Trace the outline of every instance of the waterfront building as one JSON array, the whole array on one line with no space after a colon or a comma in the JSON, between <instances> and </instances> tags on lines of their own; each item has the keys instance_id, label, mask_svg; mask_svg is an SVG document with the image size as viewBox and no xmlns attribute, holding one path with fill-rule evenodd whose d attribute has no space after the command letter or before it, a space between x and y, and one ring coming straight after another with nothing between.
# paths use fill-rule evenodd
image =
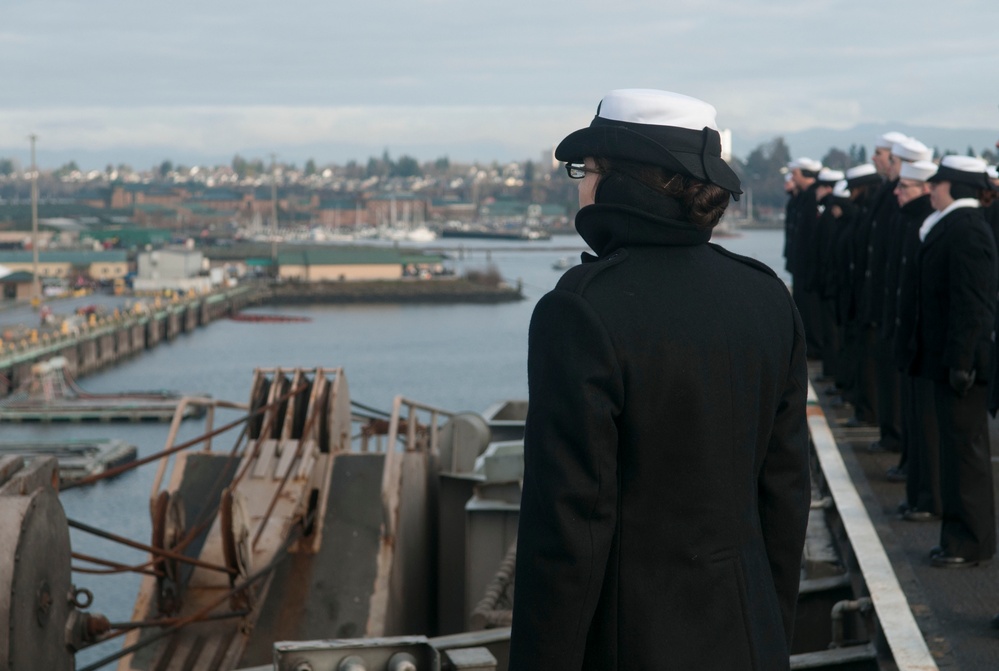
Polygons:
<instances>
[{"instance_id":1,"label":"waterfront building","mask_svg":"<svg viewBox=\"0 0 999 671\"><path fill-rule=\"evenodd\" d=\"M312 247L281 251L278 255L278 277L282 280L314 282L321 281L379 280L397 280L403 277L406 259L395 249L363 248Z\"/></svg>"},{"instance_id":2,"label":"waterfront building","mask_svg":"<svg viewBox=\"0 0 999 671\"><path fill-rule=\"evenodd\" d=\"M52 251L40 250L38 262L38 277L43 278L56 278L74 280L80 277L97 281L109 281L125 277L129 271L127 255L125 251L117 250L95 251ZM0 251L0 264L9 268L12 272L19 271L33 272L33 258L32 251L19 250L15 251Z\"/></svg>"},{"instance_id":3,"label":"waterfront building","mask_svg":"<svg viewBox=\"0 0 999 671\"><path fill-rule=\"evenodd\" d=\"M166 248L142 253L137 256L137 272L133 282L133 289L140 292L170 290L182 292L190 291L205 292L212 288L211 278L203 273L207 266L202 252L198 250Z\"/></svg>"}]
</instances>

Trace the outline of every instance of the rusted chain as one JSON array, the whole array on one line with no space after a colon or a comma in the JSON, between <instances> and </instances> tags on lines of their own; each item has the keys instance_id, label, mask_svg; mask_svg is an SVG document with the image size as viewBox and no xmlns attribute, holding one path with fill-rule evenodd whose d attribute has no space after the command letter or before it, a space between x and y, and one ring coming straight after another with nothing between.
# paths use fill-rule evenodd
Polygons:
<instances>
[{"instance_id":1,"label":"rusted chain","mask_svg":"<svg viewBox=\"0 0 999 671\"><path fill-rule=\"evenodd\" d=\"M71 519L67 519L68 526L137 549L149 552L155 556L174 560L200 567L229 574L233 572L226 567L212 564L178 553L144 544L102 530Z\"/></svg>"},{"instance_id":2,"label":"rusted chain","mask_svg":"<svg viewBox=\"0 0 999 671\"><path fill-rule=\"evenodd\" d=\"M118 475L183 450L229 430L248 420L253 415L248 415L203 435L176 446L125 464L107 470L101 473L86 477L70 483L60 488L63 491L84 485L91 484L100 480Z\"/></svg>"},{"instance_id":3,"label":"rusted chain","mask_svg":"<svg viewBox=\"0 0 999 671\"><path fill-rule=\"evenodd\" d=\"M304 385L270 404L262 406L242 417L214 430L176 446L125 464L107 470L99 474L92 475L67 484L59 489L63 491L96 482L103 479L112 477L183 450L198 444L232 429L259 414L266 412L276 405L283 403L294 394L300 393L306 388Z\"/></svg>"},{"instance_id":4,"label":"rusted chain","mask_svg":"<svg viewBox=\"0 0 999 671\"><path fill-rule=\"evenodd\" d=\"M284 558L286 550L300 535L304 527L300 524L295 527L296 533L290 533L268 564L252 574L242 583L229 590L215 601L205 606L190 616L176 619L175 623L168 628L141 641L116 652L88 666L76 670L78 671L94 671L114 661L139 650L177 632L183 627L207 618L212 610L233 596L245 590L272 571L280 560Z\"/></svg>"},{"instance_id":5,"label":"rusted chain","mask_svg":"<svg viewBox=\"0 0 999 671\"><path fill-rule=\"evenodd\" d=\"M110 569L91 569L80 567L71 567L71 571L78 573L100 575L116 574L130 572L154 576L159 576L163 573L147 568L156 562L154 561L146 562L142 564L132 566L118 563L77 552L71 552L72 558L108 567Z\"/></svg>"},{"instance_id":6,"label":"rusted chain","mask_svg":"<svg viewBox=\"0 0 999 671\"><path fill-rule=\"evenodd\" d=\"M163 619L115 623L115 622L110 623L110 627L115 630L124 630L142 628L147 628L169 626L176 624L182 618L161 618ZM245 616L253 612L247 609L246 610L232 611L211 615L203 618L198 622L205 622L222 620Z\"/></svg>"}]
</instances>

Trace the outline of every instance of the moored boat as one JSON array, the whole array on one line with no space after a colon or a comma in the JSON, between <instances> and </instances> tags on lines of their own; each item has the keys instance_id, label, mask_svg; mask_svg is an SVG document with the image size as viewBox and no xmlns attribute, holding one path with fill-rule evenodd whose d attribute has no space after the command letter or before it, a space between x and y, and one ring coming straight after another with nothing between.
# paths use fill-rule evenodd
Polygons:
<instances>
[{"instance_id":1,"label":"moored boat","mask_svg":"<svg viewBox=\"0 0 999 671\"><path fill-rule=\"evenodd\" d=\"M482 225L465 225L460 227L449 227L442 229L440 236L444 238L459 238L522 241L547 240L551 238L551 234L545 230L526 227L514 230L489 227Z\"/></svg>"},{"instance_id":2,"label":"moored boat","mask_svg":"<svg viewBox=\"0 0 999 671\"><path fill-rule=\"evenodd\" d=\"M566 270L574 265L572 258L567 256L563 256L565 257L561 257L552 264L552 268L555 270Z\"/></svg>"}]
</instances>

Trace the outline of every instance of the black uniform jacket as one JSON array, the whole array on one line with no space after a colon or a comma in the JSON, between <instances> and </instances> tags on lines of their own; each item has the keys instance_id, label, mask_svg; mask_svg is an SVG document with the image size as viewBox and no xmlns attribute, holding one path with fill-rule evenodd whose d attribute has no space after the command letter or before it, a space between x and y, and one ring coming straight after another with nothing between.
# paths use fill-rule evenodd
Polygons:
<instances>
[{"instance_id":1,"label":"black uniform jacket","mask_svg":"<svg viewBox=\"0 0 999 671\"><path fill-rule=\"evenodd\" d=\"M840 225L839 220L834 217L832 209L833 199L831 195L824 197L818 208L819 214L816 227L814 263L815 269L813 281L813 289L824 299L832 299L836 297L837 289L836 243Z\"/></svg>"},{"instance_id":2,"label":"black uniform jacket","mask_svg":"<svg viewBox=\"0 0 999 671\"><path fill-rule=\"evenodd\" d=\"M975 372L977 381L984 382L991 374L992 333L996 303L997 271L996 245L979 207L963 207L951 211L932 228L920 246L917 256L919 278L914 348L911 373L947 384L950 369Z\"/></svg>"},{"instance_id":3,"label":"black uniform jacket","mask_svg":"<svg viewBox=\"0 0 999 671\"><path fill-rule=\"evenodd\" d=\"M898 275L896 295L894 342L894 355L897 368L901 373L908 373L911 358L910 345L914 338L915 323L918 312L917 300L919 275L916 259L920 245L919 230L923 222L934 210L931 204L929 195L921 195L900 208L900 224L905 227L898 267Z\"/></svg>"},{"instance_id":4,"label":"black uniform jacket","mask_svg":"<svg viewBox=\"0 0 999 671\"><path fill-rule=\"evenodd\" d=\"M680 221L653 217L631 208L597 204L580 210L576 228L597 254L567 272L535 308L529 333L529 406L525 442L525 469L519 532L510 669L690 670L787 669L809 499L805 348L801 323L785 285L767 267L707 243L709 234Z\"/></svg>"},{"instance_id":5,"label":"black uniform jacket","mask_svg":"<svg viewBox=\"0 0 999 671\"><path fill-rule=\"evenodd\" d=\"M837 324L844 325L851 320L854 313L853 304L854 294L853 271L855 262L853 245L856 228L857 208L851 203L841 204L842 214L838 220L833 250L835 273L836 299L836 316Z\"/></svg>"},{"instance_id":6,"label":"black uniform jacket","mask_svg":"<svg viewBox=\"0 0 999 671\"><path fill-rule=\"evenodd\" d=\"M881 186L876 191L868 187L860 187L865 190L854 203L856 207L853 228L851 277L852 293L848 315L848 320L864 323L863 312L868 281L867 276L869 251L868 246L871 230L871 221L875 207L881 194Z\"/></svg>"},{"instance_id":7,"label":"black uniform jacket","mask_svg":"<svg viewBox=\"0 0 999 671\"><path fill-rule=\"evenodd\" d=\"M816 260L818 239L818 206L816 198L817 187L814 183L796 195L794 209L793 243L791 249L790 270L797 288L803 288L807 291L815 291Z\"/></svg>"},{"instance_id":8,"label":"black uniform jacket","mask_svg":"<svg viewBox=\"0 0 999 671\"><path fill-rule=\"evenodd\" d=\"M893 225L898 206L897 198L893 193L897 180L893 180L882 185L875 196L875 203L871 212L867 251L864 283L862 288L859 308L861 323L871 326L880 326L884 317L883 313L886 270L889 241L898 234Z\"/></svg>"},{"instance_id":9,"label":"black uniform jacket","mask_svg":"<svg viewBox=\"0 0 999 671\"><path fill-rule=\"evenodd\" d=\"M903 249L909 228L907 218L901 215L901 210L896 210L888 225L890 236L886 247L881 310L882 317L879 336L885 343L893 343L896 331L898 296Z\"/></svg>"}]
</instances>

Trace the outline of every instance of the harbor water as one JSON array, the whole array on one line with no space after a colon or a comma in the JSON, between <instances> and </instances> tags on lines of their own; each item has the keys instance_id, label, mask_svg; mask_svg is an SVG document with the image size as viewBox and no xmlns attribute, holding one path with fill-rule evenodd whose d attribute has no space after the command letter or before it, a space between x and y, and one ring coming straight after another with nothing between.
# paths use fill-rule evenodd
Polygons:
<instances>
[{"instance_id":1,"label":"harbor water","mask_svg":"<svg viewBox=\"0 0 999 671\"><path fill-rule=\"evenodd\" d=\"M219 320L78 382L90 392L162 389L209 394L214 398L247 403L254 368L284 367L343 367L353 400L388 412L396 394L452 411L481 411L497 400L527 397L527 332L534 303L554 286L562 271L552 268L562 256L578 262L585 245L577 236L555 236L551 240L524 242L520 247L504 241L440 240L428 246L452 248L452 264L457 274L494 265L509 282L521 282L526 300L507 304L265 306L254 311L309 317L309 322L260 323ZM60 496L68 517L148 544L150 536L149 495L156 468L154 463L104 482L63 492ZM169 427L166 423L134 424L71 424L4 425L5 439L56 440L70 438L117 438L137 446L140 457L163 449ZM92 610L106 614L112 622L130 621L139 579L135 574L104 576L73 573L74 585L90 589L95 597ZM786 282L781 256L782 230L751 230L714 241L732 251L758 259L775 269ZM72 550L131 565L144 563L146 554L73 530ZM77 654L77 666L84 666L121 648L117 639ZM203 424L198 420L185 421L177 442L200 435ZM229 448L239 434L234 431L219 438L215 449ZM216 425L239 415L235 413L216 420Z\"/></svg>"}]
</instances>

